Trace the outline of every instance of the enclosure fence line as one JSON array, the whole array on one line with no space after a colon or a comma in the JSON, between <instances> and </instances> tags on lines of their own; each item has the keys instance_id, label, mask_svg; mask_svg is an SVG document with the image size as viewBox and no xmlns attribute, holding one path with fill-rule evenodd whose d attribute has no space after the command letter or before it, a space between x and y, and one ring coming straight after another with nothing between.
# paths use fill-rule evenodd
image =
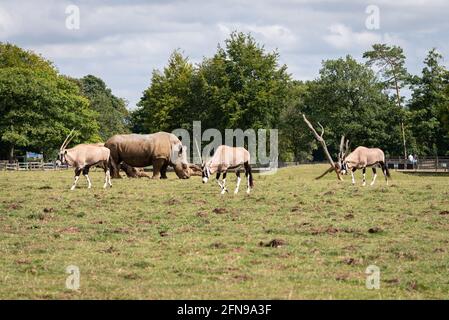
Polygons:
<instances>
[{"instance_id":1,"label":"enclosure fence line","mask_svg":"<svg viewBox=\"0 0 449 320\"><path fill-rule=\"evenodd\" d=\"M0 170L13 171L26 171L49 170L66 170L69 168L68 165L58 165L54 162L15 162L11 163L7 161L0 161Z\"/></svg>"},{"instance_id":2,"label":"enclosure fence line","mask_svg":"<svg viewBox=\"0 0 449 320\"><path fill-rule=\"evenodd\" d=\"M436 157L422 157L415 159L412 161L398 157L390 157L386 159L387 164L389 169L400 171L433 172L449 172L449 157L446 156ZM60 165L53 162L15 162L11 163L7 161L0 161L0 171L28 171L65 170L69 169L69 165ZM329 162L309 161L305 160L305 161L278 162L278 168L281 168L309 164L326 164ZM260 172L267 171L268 165L255 164L253 170L255 172ZM151 166L144 168L146 172L151 170Z\"/></svg>"}]
</instances>

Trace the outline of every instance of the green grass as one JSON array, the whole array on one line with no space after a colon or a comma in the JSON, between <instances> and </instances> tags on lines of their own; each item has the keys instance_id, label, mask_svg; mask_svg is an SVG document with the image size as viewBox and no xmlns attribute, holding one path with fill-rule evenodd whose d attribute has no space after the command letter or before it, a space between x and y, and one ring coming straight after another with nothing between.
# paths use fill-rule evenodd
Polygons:
<instances>
[{"instance_id":1,"label":"green grass","mask_svg":"<svg viewBox=\"0 0 449 320\"><path fill-rule=\"evenodd\" d=\"M0 172L0 298L39 299L204 299L310 299L447 298L449 290L449 213L449 184L448 176L413 176L394 172L391 185L386 187L381 175L374 187L360 185L360 172L357 176L358 185L352 187L349 176L340 184L332 174L316 182L313 178L324 170L324 166L310 166L283 169L271 176L255 176L255 189L249 197L245 193L245 178L238 196L231 194L236 182L233 174L228 179L231 193L221 196L216 183L202 184L200 177L178 181L172 173L166 181L123 179L113 181L113 189L103 191L103 174L99 171L92 173L93 189L87 191L85 179L81 178L76 191L69 191L73 172ZM381 269L381 290L368 290L365 286L365 268L373 263ZM79 266L81 275L81 287L77 292L65 289L66 269L69 265ZM278 247L260 246L274 239L283 240L285 245ZM215 213L215 208L225 208L225 212ZM369 233L371 228L379 228L379 232Z\"/></svg>"}]
</instances>

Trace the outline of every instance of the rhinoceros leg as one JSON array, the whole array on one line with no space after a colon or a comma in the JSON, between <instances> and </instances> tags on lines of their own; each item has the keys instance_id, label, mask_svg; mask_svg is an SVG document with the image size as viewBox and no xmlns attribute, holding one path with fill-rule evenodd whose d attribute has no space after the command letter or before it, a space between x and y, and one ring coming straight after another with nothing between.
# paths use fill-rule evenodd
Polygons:
<instances>
[{"instance_id":1,"label":"rhinoceros leg","mask_svg":"<svg viewBox=\"0 0 449 320\"><path fill-rule=\"evenodd\" d=\"M110 170L112 178L117 179L117 178L121 178L120 173L120 169L118 163L118 159L111 156L110 159Z\"/></svg>"},{"instance_id":2,"label":"rhinoceros leg","mask_svg":"<svg viewBox=\"0 0 449 320\"><path fill-rule=\"evenodd\" d=\"M167 174L168 162L165 162L162 166L160 171L161 173L161 179L167 179Z\"/></svg>"},{"instance_id":3,"label":"rhinoceros leg","mask_svg":"<svg viewBox=\"0 0 449 320\"><path fill-rule=\"evenodd\" d=\"M166 160L164 159L154 159L152 165L153 163L153 174L152 179L160 179L161 177L161 169L163 166Z\"/></svg>"}]
</instances>

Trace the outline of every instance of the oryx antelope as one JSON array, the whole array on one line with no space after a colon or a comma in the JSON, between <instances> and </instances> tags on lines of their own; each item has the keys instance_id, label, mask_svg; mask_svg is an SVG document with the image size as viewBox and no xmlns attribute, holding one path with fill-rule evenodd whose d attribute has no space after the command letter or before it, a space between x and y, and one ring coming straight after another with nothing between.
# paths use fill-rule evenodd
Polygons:
<instances>
[{"instance_id":1,"label":"oryx antelope","mask_svg":"<svg viewBox=\"0 0 449 320\"><path fill-rule=\"evenodd\" d=\"M221 195L228 191L226 185L226 177L228 169L235 169L237 177L237 185L234 194L238 193L241 180L240 175L241 170L244 169L247 180L247 193L249 194L254 185L253 182L253 178L250 163L250 154L244 147L231 147L224 145L219 146L210 160L203 164L202 169L202 179L203 183L207 183L208 179L215 173L217 182L221 189ZM223 173L223 178L221 183L220 181L220 174Z\"/></svg>"},{"instance_id":2,"label":"oryx antelope","mask_svg":"<svg viewBox=\"0 0 449 320\"><path fill-rule=\"evenodd\" d=\"M87 180L89 189L93 186L88 175L90 167L95 166L99 166L103 168L105 173L104 189L108 186L112 187L112 186L109 168L110 156L110 150L101 144L81 144L69 149L66 149L68 145L74 137L74 129L69 134L60 148L58 160L63 164L67 164L75 168L75 175L74 182L70 190L75 190L81 171Z\"/></svg>"},{"instance_id":3,"label":"oryx antelope","mask_svg":"<svg viewBox=\"0 0 449 320\"><path fill-rule=\"evenodd\" d=\"M342 174L347 174L350 170L352 178L352 183L355 184L354 172L358 169L362 169L363 173L363 181L362 185L366 186L366 167L372 167L373 177L370 186L374 185L377 176L376 167L380 167L384 175L387 184L388 186L388 178L390 178L390 174L387 165L386 165L384 152L378 148L369 148L360 146L350 153L348 150L349 141L344 142L344 137L342 137L339 156L339 169Z\"/></svg>"}]
</instances>

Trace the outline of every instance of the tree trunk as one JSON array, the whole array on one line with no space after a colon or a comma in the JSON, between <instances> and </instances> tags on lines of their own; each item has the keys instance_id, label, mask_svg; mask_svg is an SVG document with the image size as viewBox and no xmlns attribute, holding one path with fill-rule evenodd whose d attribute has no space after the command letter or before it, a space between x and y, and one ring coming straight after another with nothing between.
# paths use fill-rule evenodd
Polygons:
<instances>
[{"instance_id":1,"label":"tree trunk","mask_svg":"<svg viewBox=\"0 0 449 320\"><path fill-rule=\"evenodd\" d=\"M402 109L401 101L400 96L400 91L398 82L396 74L394 72L395 82L395 86L397 99L397 103L399 108ZM403 140L404 154L404 159L407 159L407 152L406 143L405 132L404 123L402 119L401 124L402 136Z\"/></svg>"},{"instance_id":2,"label":"tree trunk","mask_svg":"<svg viewBox=\"0 0 449 320\"><path fill-rule=\"evenodd\" d=\"M14 157L15 150L15 146L13 145L11 145L8 157L9 163L13 163L15 160L15 155Z\"/></svg>"}]
</instances>

